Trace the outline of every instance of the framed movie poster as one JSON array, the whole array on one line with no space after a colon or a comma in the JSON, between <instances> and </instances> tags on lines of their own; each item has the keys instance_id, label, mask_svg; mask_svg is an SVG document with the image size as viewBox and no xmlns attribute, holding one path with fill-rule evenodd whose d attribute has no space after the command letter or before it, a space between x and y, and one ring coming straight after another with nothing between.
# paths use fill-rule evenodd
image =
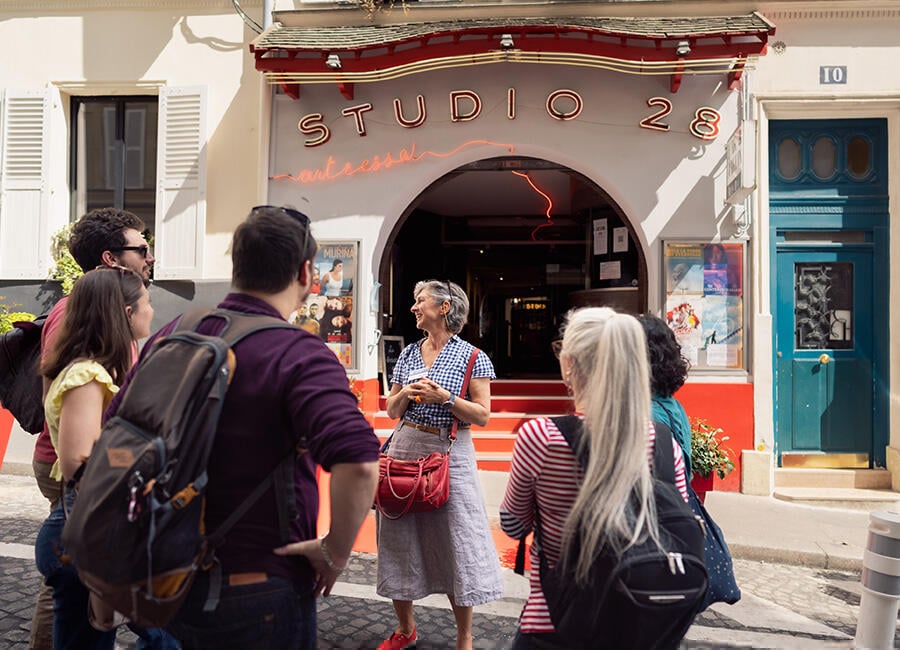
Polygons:
<instances>
[{"instance_id":1,"label":"framed movie poster","mask_svg":"<svg viewBox=\"0 0 900 650\"><path fill-rule=\"evenodd\" d=\"M355 370L358 365L358 333L353 330L357 312L358 263L359 241L335 241L325 240L319 242L320 246L312 266L312 284L310 294L304 304L292 315L291 322L319 336L335 354L346 369Z\"/></svg>"},{"instance_id":2,"label":"framed movie poster","mask_svg":"<svg viewBox=\"0 0 900 650\"><path fill-rule=\"evenodd\" d=\"M381 342L380 368L382 375L382 384L384 395L386 395L390 392L391 380L397 362L405 344L403 336L394 336L386 335L381 337Z\"/></svg>"},{"instance_id":3,"label":"framed movie poster","mask_svg":"<svg viewBox=\"0 0 900 650\"><path fill-rule=\"evenodd\" d=\"M663 243L663 269L665 288L664 315L682 348L682 353L690 362L693 369L740 369L744 367L744 302L743 287L745 252L743 243L713 243L690 241L668 241Z\"/></svg>"}]
</instances>

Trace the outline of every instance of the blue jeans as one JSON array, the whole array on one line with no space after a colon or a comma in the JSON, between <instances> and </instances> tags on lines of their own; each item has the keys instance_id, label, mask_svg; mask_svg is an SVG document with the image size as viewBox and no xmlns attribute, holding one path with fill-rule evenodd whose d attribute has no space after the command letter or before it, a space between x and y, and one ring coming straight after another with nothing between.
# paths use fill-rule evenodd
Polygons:
<instances>
[{"instance_id":1,"label":"blue jeans","mask_svg":"<svg viewBox=\"0 0 900 650\"><path fill-rule=\"evenodd\" d=\"M185 650L199 649L296 650L316 650L316 609L311 587L304 590L295 588L287 579L272 577L261 583L236 586L229 586L225 575L217 608L212 612L202 612L208 594L209 572L203 572L198 575L190 593L175 619L166 629L179 640Z\"/></svg>"},{"instance_id":2,"label":"blue jeans","mask_svg":"<svg viewBox=\"0 0 900 650\"><path fill-rule=\"evenodd\" d=\"M138 638L135 645L134 650L179 650L180 646L177 640L169 634L163 630L158 628L141 628L128 623L128 627Z\"/></svg>"},{"instance_id":3,"label":"blue jeans","mask_svg":"<svg viewBox=\"0 0 900 650\"><path fill-rule=\"evenodd\" d=\"M53 589L54 612L53 625L53 650L113 650L116 631L101 632L91 626L88 619L88 590L80 581L74 566L65 558L61 543L61 533L66 519L61 503L50 514L39 531L35 545L35 557L37 568L44 577L46 584Z\"/></svg>"}]
</instances>

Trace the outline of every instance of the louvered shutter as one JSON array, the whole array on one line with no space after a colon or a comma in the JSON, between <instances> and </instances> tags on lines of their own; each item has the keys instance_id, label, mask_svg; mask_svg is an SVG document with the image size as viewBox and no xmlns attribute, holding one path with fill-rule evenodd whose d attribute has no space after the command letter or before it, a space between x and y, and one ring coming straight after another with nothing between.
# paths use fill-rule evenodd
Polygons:
<instances>
[{"instance_id":1,"label":"louvered shutter","mask_svg":"<svg viewBox=\"0 0 900 650\"><path fill-rule=\"evenodd\" d=\"M47 218L49 206L48 176L50 107L51 94L46 88L26 91L6 90L2 108L2 132L0 142L0 279L45 279L50 266L49 237L47 230Z\"/></svg>"},{"instance_id":2,"label":"louvered shutter","mask_svg":"<svg viewBox=\"0 0 900 650\"><path fill-rule=\"evenodd\" d=\"M154 275L155 279L199 279L202 272L202 252L205 233L206 197L206 89L202 87L174 87L161 89L159 100L158 156L155 243L156 261Z\"/></svg>"}]
</instances>

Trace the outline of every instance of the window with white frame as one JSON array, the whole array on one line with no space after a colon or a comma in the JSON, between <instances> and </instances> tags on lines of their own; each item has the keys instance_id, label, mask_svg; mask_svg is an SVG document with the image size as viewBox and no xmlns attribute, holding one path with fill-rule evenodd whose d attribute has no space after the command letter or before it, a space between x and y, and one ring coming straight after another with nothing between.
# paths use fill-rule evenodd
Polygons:
<instances>
[{"instance_id":1,"label":"window with white frame","mask_svg":"<svg viewBox=\"0 0 900 650\"><path fill-rule=\"evenodd\" d=\"M155 239L155 279L198 279L202 272L202 254L206 223L206 87L160 87L157 95L75 96L54 87L42 88L4 91L0 108L0 279L46 279L51 264L49 240L62 226L94 208L113 206L133 211L144 220Z\"/></svg>"}]
</instances>

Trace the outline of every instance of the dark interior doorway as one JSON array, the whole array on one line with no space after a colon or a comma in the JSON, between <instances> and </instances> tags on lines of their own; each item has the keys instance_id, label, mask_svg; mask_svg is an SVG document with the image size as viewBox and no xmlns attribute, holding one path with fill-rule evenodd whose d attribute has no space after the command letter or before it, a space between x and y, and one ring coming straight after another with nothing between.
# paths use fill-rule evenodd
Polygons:
<instances>
[{"instance_id":1,"label":"dark interior doorway","mask_svg":"<svg viewBox=\"0 0 900 650\"><path fill-rule=\"evenodd\" d=\"M571 307L586 304L609 304L634 313L646 310L646 266L638 240L619 209L600 188L576 172L545 160L506 157L479 161L460 168L438 180L418 197L397 225L383 259L380 273L383 334L403 336L406 343L421 338L410 312L414 283L425 278L450 279L464 287L470 300L469 321L461 336L488 352L500 378L538 378L559 376L558 364L550 351L550 342L557 337L563 316ZM599 255L595 226L605 224L606 252ZM613 246L614 232L621 236L618 246Z\"/></svg>"}]
</instances>

